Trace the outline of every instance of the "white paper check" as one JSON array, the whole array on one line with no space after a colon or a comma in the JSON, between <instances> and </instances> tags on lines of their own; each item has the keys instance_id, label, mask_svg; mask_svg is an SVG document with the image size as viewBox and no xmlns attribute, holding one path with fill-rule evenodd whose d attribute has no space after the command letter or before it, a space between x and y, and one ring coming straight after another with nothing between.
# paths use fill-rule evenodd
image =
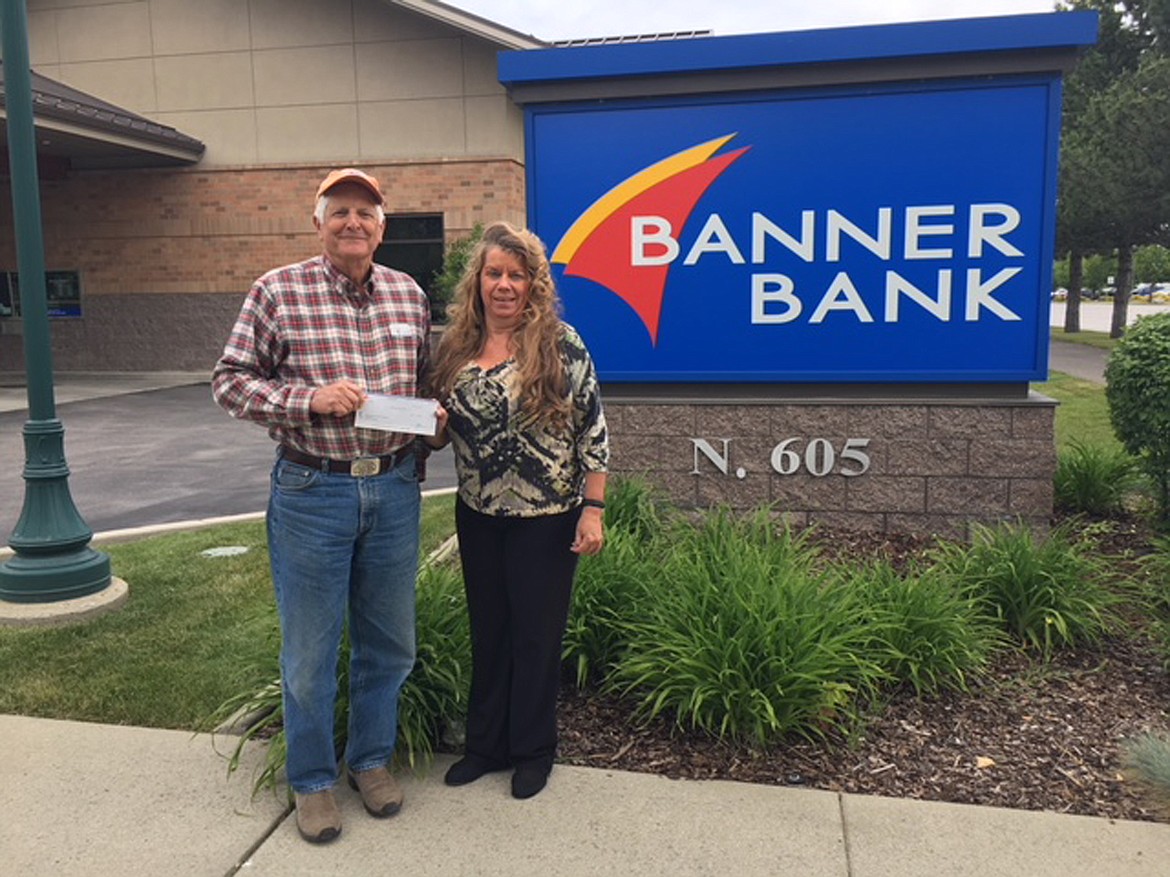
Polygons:
<instances>
[{"instance_id":1,"label":"white paper check","mask_svg":"<svg viewBox=\"0 0 1170 877\"><path fill-rule=\"evenodd\" d=\"M430 399L374 394L369 394L363 407L356 412L355 427L394 432L433 436L437 429L436 412L438 403L434 399Z\"/></svg>"}]
</instances>

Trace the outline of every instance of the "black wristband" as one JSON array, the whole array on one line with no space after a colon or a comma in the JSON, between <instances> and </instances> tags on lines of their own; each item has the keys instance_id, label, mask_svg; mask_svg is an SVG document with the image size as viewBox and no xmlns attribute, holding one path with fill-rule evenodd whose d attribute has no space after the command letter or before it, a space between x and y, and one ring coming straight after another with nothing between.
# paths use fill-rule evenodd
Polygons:
<instances>
[{"instance_id":1,"label":"black wristband","mask_svg":"<svg viewBox=\"0 0 1170 877\"><path fill-rule=\"evenodd\" d=\"M596 508L604 510L605 506L605 502L601 500L589 498L584 498L582 502L582 506Z\"/></svg>"}]
</instances>

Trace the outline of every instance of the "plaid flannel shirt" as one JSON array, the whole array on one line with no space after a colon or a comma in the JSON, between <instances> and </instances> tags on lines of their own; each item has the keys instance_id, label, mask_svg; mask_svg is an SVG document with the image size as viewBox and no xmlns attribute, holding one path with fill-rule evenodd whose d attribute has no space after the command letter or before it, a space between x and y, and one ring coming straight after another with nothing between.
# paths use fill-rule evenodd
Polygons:
<instances>
[{"instance_id":1,"label":"plaid flannel shirt","mask_svg":"<svg viewBox=\"0 0 1170 877\"><path fill-rule=\"evenodd\" d=\"M371 393L417 396L426 369L430 331L429 302L411 276L375 263L363 289L358 287L323 255L268 272L253 284L213 373L212 390L217 403L235 417L265 424L272 439L307 454L347 461L360 456L390 454L407 444L414 436L355 428L353 415L342 418L312 414L309 406L314 389L345 378Z\"/></svg>"}]
</instances>

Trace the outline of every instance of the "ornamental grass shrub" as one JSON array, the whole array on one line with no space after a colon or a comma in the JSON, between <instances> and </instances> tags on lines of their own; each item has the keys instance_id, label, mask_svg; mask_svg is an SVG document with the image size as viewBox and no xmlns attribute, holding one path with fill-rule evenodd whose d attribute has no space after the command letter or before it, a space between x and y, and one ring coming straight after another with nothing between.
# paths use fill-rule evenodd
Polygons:
<instances>
[{"instance_id":1,"label":"ornamental grass shrub","mask_svg":"<svg viewBox=\"0 0 1170 877\"><path fill-rule=\"evenodd\" d=\"M1004 636L970 595L961 591L950 576L912 571L902 575L886 561L882 560L855 567L840 568L841 585L857 593L865 604L872 636L869 644L877 661L893 683L907 685L919 696L933 695L945 690L967 690L969 680L985 671L993 653L1004 644Z\"/></svg>"},{"instance_id":2,"label":"ornamental grass shrub","mask_svg":"<svg viewBox=\"0 0 1170 877\"><path fill-rule=\"evenodd\" d=\"M628 636L626 629L631 620L638 617L657 579L661 555L667 550L663 539L642 539L630 531L618 528L607 528L605 549L597 555L581 559L572 594L569 615L562 646L562 658L577 687L583 688L591 684L601 684L610 673L625 649Z\"/></svg>"},{"instance_id":3,"label":"ornamental grass shrub","mask_svg":"<svg viewBox=\"0 0 1170 877\"><path fill-rule=\"evenodd\" d=\"M606 499L606 545L600 554L582 558L578 567L562 649L562 658L579 688L602 683L612 670L626 643L626 625L641 614L643 604L658 578L661 559L670 549L667 534L673 515L671 507L646 480L635 478L616 478L610 482Z\"/></svg>"},{"instance_id":4,"label":"ornamental grass shrub","mask_svg":"<svg viewBox=\"0 0 1170 877\"><path fill-rule=\"evenodd\" d=\"M671 531L671 546L638 616L625 625L628 641L610 678L609 687L631 701L637 715L646 720L670 714L680 726L694 728L718 737L765 746L791 734L813 739L856 719L858 700L874 692L887 675L870 656L866 606L856 593L818 568L817 557L804 536L774 525L766 509L743 520L717 509L696 523L679 523Z\"/></svg>"},{"instance_id":5,"label":"ornamental grass shrub","mask_svg":"<svg viewBox=\"0 0 1170 877\"><path fill-rule=\"evenodd\" d=\"M1131 455L1117 448L1085 443L1073 438L1059 454L1054 480L1054 498L1056 507L1062 511L1097 516L1108 516L1122 511L1130 495L1140 488L1141 482L1138 461Z\"/></svg>"},{"instance_id":6,"label":"ornamental grass shrub","mask_svg":"<svg viewBox=\"0 0 1170 877\"><path fill-rule=\"evenodd\" d=\"M1170 616L1170 536L1161 536L1152 541L1152 552L1141 558L1142 571L1148 586L1148 594L1157 612Z\"/></svg>"},{"instance_id":7,"label":"ornamental grass shrub","mask_svg":"<svg viewBox=\"0 0 1170 877\"><path fill-rule=\"evenodd\" d=\"M1122 764L1125 771L1145 793L1147 798L1164 814L1170 814L1170 737L1160 734L1144 733L1122 743Z\"/></svg>"},{"instance_id":8,"label":"ornamental grass shrub","mask_svg":"<svg viewBox=\"0 0 1170 877\"><path fill-rule=\"evenodd\" d=\"M610 479L606 494L605 524L607 533L615 532L628 534L637 540L648 544L660 539L664 534L675 512L671 505L652 484L642 478L630 476Z\"/></svg>"},{"instance_id":9,"label":"ornamental grass shrub","mask_svg":"<svg viewBox=\"0 0 1170 877\"><path fill-rule=\"evenodd\" d=\"M1160 659L1163 669L1170 673L1170 537L1164 537L1154 540L1152 552L1140 559L1141 577L1139 587L1141 604L1148 614L1149 620L1147 631Z\"/></svg>"},{"instance_id":10,"label":"ornamental grass shrub","mask_svg":"<svg viewBox=\"0 0 1170 877\"><path fill-rule=\"evenodd\" d=\"M812 740L863 729L866 711L903 685L922 697L964 687L983 671L995 650L1014 639L1049 655L1053 649L1099 639L1113 627L1117 601L1083 542L1073 542L1063 529L1040 539L1022 525L976 528L974 544L941 546L921 567L900 573L887 562L829 561L818 552L813 531L796 531L776 522L769 508L739 516L726 509L684 515L640 482L614 479L607 501L607 546L600 555L581 559L563 646L566 674L578 685L618 696L641 721L665 716L682 728L765 749L792 735ZM443 729L463 722L470 676L469 629L457 557L424 565L418 584L418 662L401 693L398 760L413 766L429 760ZM272 737L267 760L253 787L274 786L285 759L274 629L270 656L256 666L246 692L220 708L219 721L243 710L253 717L233 756L235 764L246 739ZM348 652L342 651L337 747L344 747Z\"/></svg>"},{"instance_id":11,"label":"ornamental grass shrub","mask_svg":"<svg viewBox=\"0 0 1170 877\"><path fill-rule=\"evenodd\" d=\"M416 663L402 688L399 704L397 758L413 767L420 761L428 764L433 754L433 745L445 727L462 727L465 718L471 675L471 642L462 577L457 562L447 562L424 566L418 580L416 604Z\"/></svg>"},{"instance_id":12,"label":"ornamental grass shrub","mask_svg":"<svg viewBox=\"0 0 1170 877\"><path fill-rule=\"evenodd\" d=\"M975 525L971 545L943 544L933 552L934 573L951 577L959 592L976 603L990 617L996 620L1016 641L1049 657L1054 650L1098 641L1118 625L1117 609L1121 599L1104 583L1105 572L1083 544L1072 539L1067 525L1055 528L1046 536L1037 536L1023 523L1002 523L995 526Z\"/></svg>"}]
</instances>

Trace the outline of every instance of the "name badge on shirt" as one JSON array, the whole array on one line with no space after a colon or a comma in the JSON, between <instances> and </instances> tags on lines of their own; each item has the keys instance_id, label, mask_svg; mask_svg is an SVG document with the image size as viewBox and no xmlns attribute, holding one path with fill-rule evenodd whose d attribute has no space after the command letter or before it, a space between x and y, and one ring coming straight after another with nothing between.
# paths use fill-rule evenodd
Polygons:
<instances>
[{"instance_id":1,"label":"name badge on shirt","mask_svg":"<svg viewBox=\"0 0 1170 877\"><path fill-rule=\"evenodd\" d=\"M388 327L391 338L412 338L417 336L417 330L412 324L398 322L392 323Z\"/></svg>"}]
</instances>

